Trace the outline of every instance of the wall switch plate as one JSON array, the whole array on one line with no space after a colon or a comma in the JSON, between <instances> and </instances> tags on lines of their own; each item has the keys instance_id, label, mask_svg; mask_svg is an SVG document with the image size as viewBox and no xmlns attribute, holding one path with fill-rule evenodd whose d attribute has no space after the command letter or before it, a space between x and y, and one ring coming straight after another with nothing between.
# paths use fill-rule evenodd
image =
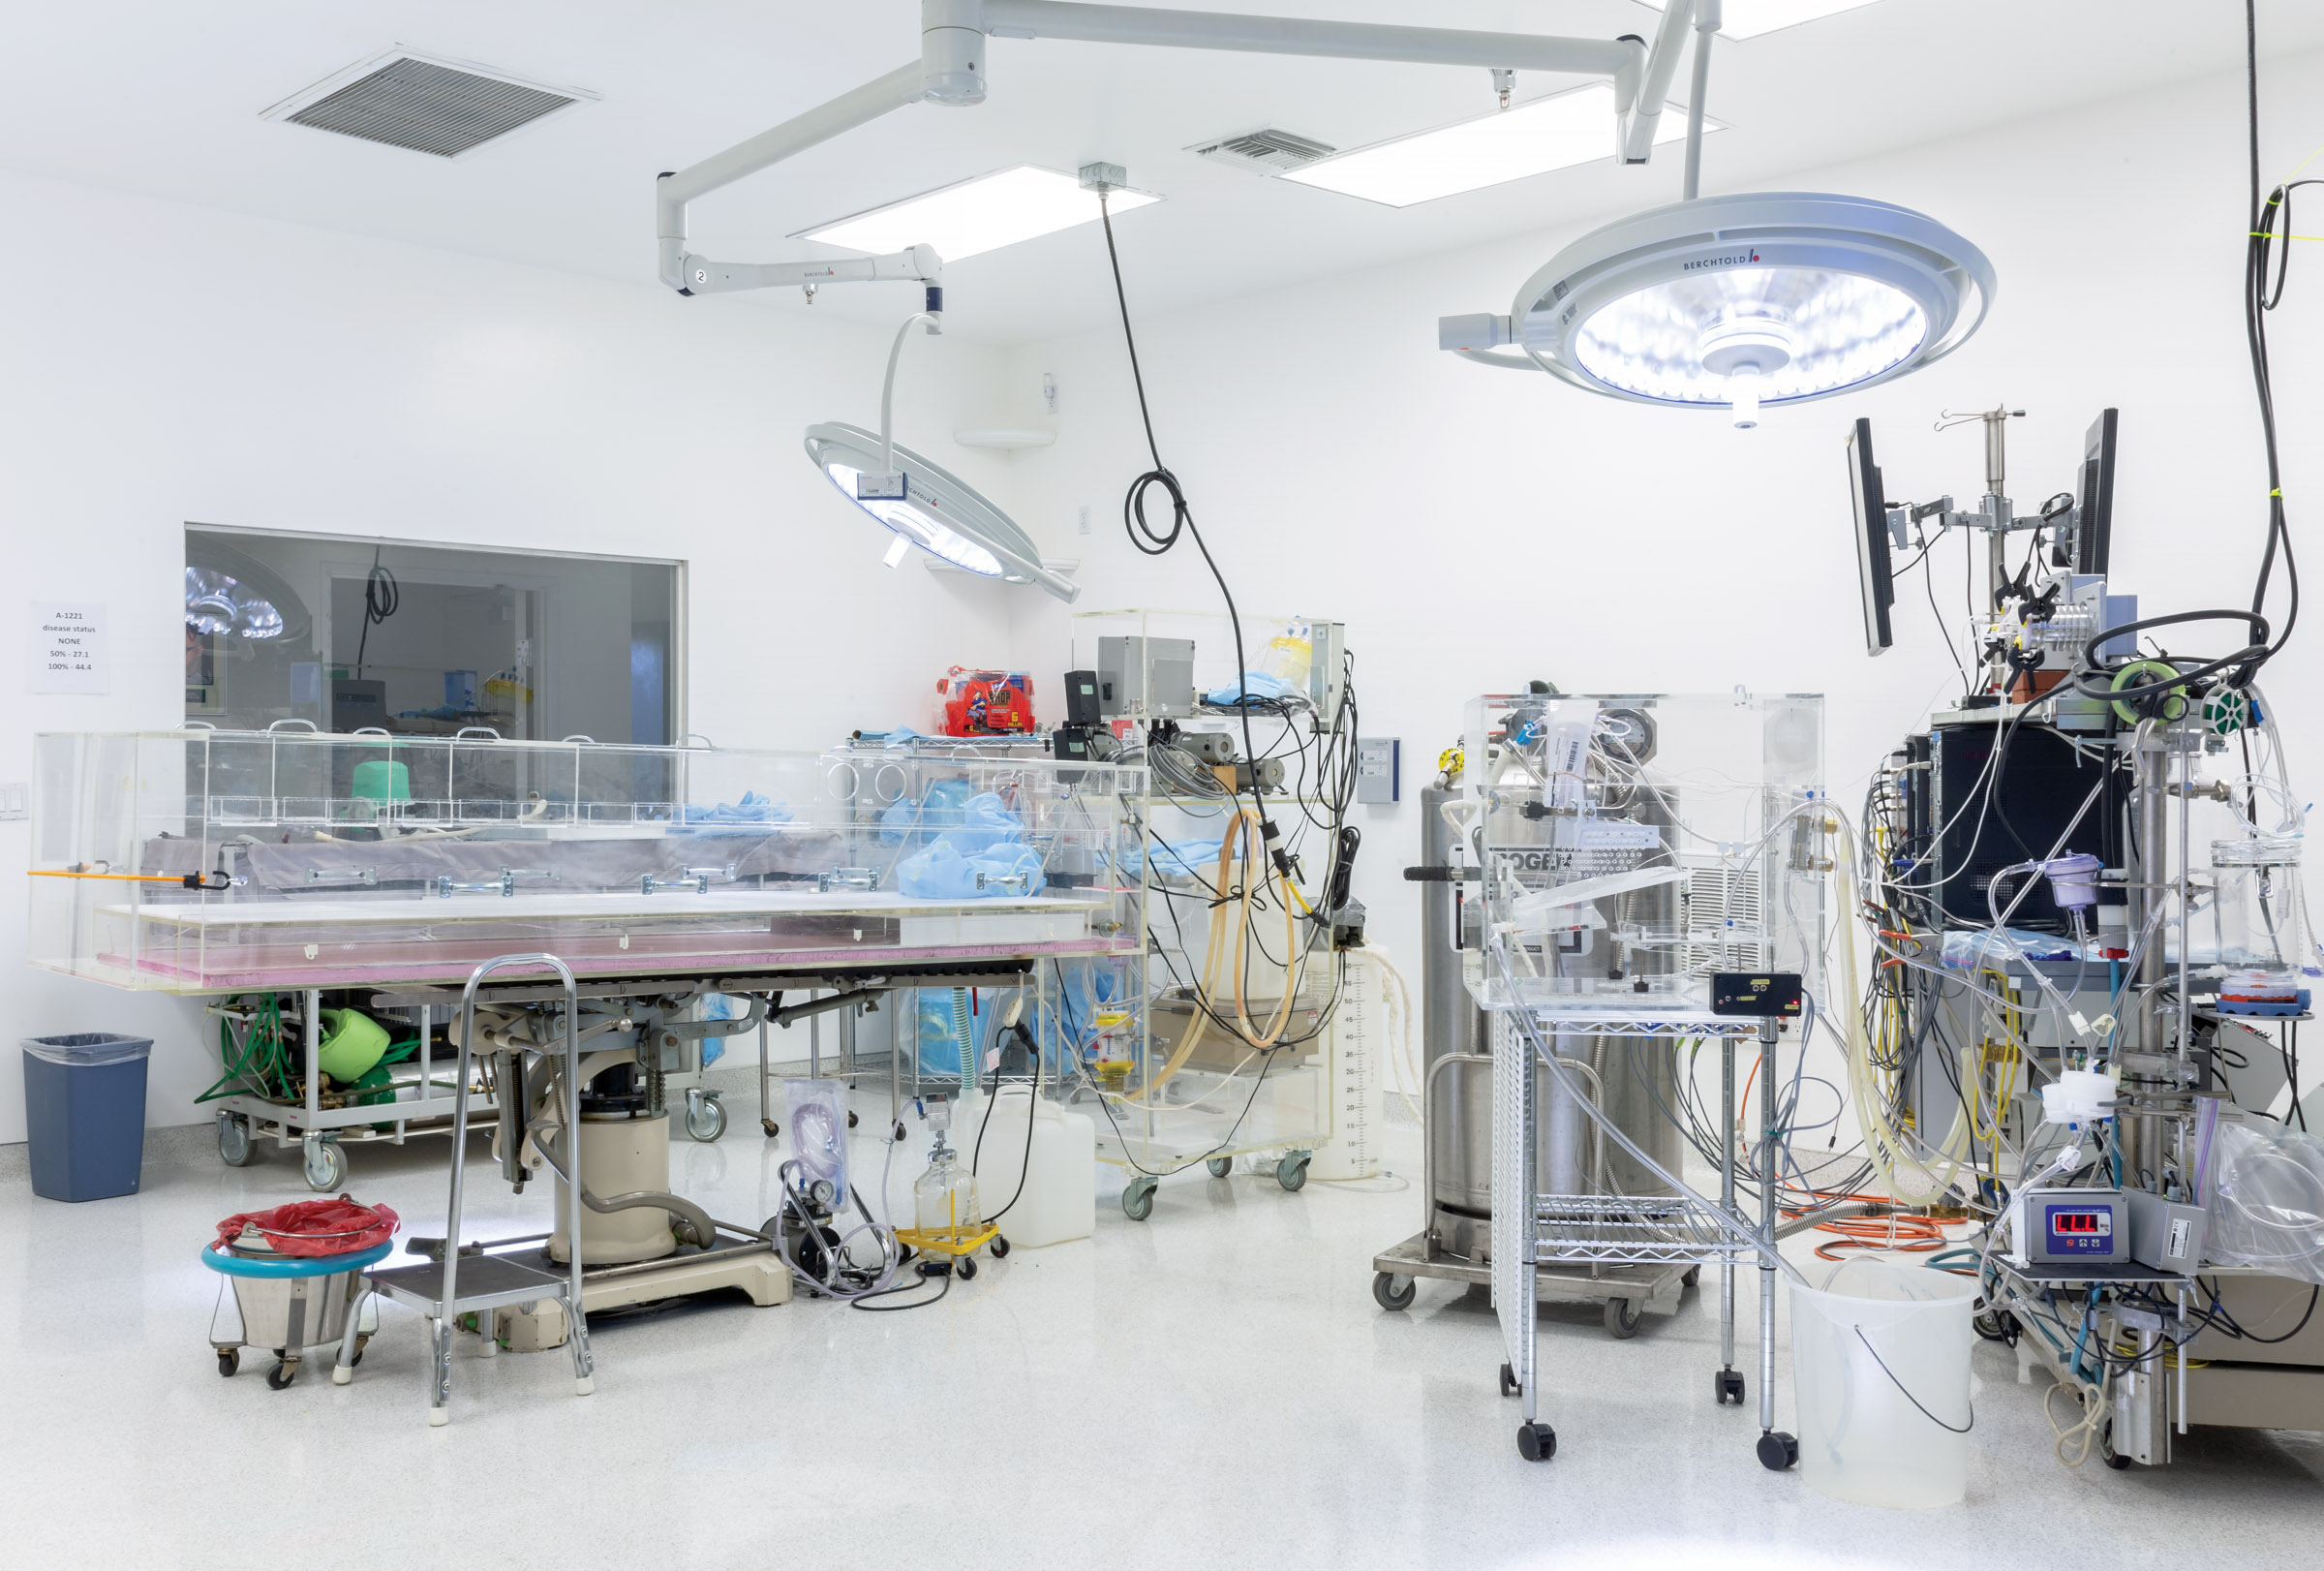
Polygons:
<instances>
[{"instance_id":1,"label":"wall switch plate","mask_svg":"<svg viewBox=\"0 0 2324 1571\"><path fill-rule=\"evenodd\" d=\"M1400 738L1360 738L1357 747L1357 780L1356 800L1361 804L1389 805L1400 801Z\"/></svg>"}]
</instances>

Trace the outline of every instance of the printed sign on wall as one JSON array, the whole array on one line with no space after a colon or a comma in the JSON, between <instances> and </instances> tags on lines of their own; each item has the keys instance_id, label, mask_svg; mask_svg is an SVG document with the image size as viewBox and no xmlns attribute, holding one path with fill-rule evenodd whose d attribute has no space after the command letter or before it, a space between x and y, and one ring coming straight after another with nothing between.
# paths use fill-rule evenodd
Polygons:
<instances>
[{"instance_id":1,"label":"printed sign on wall","mask_svg":"<svg viewBox=\"0 0 2324 1571\"><path fill-rule=\"evenodd\" d=\"M28 691L35 693L107 693L109 690L105 645L105 607L99 604L34 601L31 608L31 662L28 672Z\"/></svg>"}]
</instances>

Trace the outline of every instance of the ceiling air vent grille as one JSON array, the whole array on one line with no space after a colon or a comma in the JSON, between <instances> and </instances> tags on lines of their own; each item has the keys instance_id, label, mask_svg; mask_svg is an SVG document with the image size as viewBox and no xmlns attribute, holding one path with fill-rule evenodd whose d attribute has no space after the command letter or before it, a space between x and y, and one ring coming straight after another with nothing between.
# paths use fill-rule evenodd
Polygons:
<instances>
[{"instance_id":1,"label":"ceiling air vent grille","mask_svg":"<svg viewBox=\"0 0 2324 1571\"><path fill-rule=\"evenodd\" d=\"M458 157L518 129L596 96L576 90L553 88L521 80L482 68L397 49L346 70L265 112L267 117L449 159Z\"/></svg>"},{"instance_id":2,"label":"ceiling air vent grille","mask_svg":"<svg viewBox=\"0 0 2324 1571\"><path fill-rule=\"evenodd\" d=\"M1271 127L1197 144L1191 150L1203 158L1259 172L1275 173L1296 169L1329 157L1336 150L1333 146Z\"/></svg>"}]
</instances>

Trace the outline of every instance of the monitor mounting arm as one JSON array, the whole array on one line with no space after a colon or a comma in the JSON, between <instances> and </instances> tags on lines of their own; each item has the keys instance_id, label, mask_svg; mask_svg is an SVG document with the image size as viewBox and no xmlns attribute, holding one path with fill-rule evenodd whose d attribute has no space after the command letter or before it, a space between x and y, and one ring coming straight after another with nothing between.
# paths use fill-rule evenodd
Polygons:
<instances>
[{"instance_id":1,"label":"monitor mounting arm","mask_svg":"<svg viewBox=\"0 0 2324 1571\"><path fill-rule=\"evenodd\" d=\"M965 107L983 102L986 40L1037 38L1479 68L1491 72L1495 90L1504 93L1514 70L1610 77L1614 91L1620 155L1625 163L1646 163L1688 32L1700 6L1715 9L1715 0L1667 0L1652 49L1636 37L1601 40L1218 14L1055 0L922 0L922 57L865 85L690 167L658 176L656 201L660 280L683 295L753 288L892 279L924 282L940 297L940 260L926 246L888 256L834 262L721 263L688 251L687 210L692 200L915 102Z\"/></svg>"}]
</instances>

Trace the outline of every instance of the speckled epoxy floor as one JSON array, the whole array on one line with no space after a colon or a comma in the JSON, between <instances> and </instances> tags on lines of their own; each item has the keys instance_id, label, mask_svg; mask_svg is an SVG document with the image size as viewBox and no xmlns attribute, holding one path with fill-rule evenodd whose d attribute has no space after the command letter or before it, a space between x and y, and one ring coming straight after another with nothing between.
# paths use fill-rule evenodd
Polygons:
<instances>
[{"instance_id":1,"label":"speckled epoxy floor","mask_svg":"<svg viewBox=\"0 0 2324 1571\"><path fill-rule=\"evenodd\" d=\"M1143 1225L1102 1203L1094 1240L1013 1254L929 1309L875 1316L803 1298L764 1310L727 1301L596 1328L596 1394L574 1399L564 1355L482 1358L462 1339L448 1429L426 1428L419 1322L392 1307L352 1385L335 1389L320 1370L271 1393L256 1354L233 1380L218 1378L206 1335L218 1280L194 1258L220 1216L307 1196L292 1157L236 1171L198 1158L149 1159L141 1195L74 1207L34 1199L19 1176L0 1184L0 1326L10 1340L0 1467L12 1502L0 1564L164 1567L310 1563L539 1566L1376 1567L1957 1567L1998 1554L2122 1567L2297 1561L2315 1553L2324 1436L2197 1430L2168 1470L2064 1469L2054 1461L2038 1385L2019 1386L2007 1352L1981 1343L1969 1500L1958 1508L1908 1514L1836 1504L1755 1462L1756 1407L1715 1408L1716 1307L1697 1293L1633 1341L1609 1340L1594 1309L1546 1308L1541 1352L1559 1455L1537 1466L1515 1454L1515 1404L1496 1395L1499 1336L1489 1309L1446 1284L1424 1283L1410 1313L1384 1314L1370 1299L1370 1255L1414 1231L1417 1197L1393 1179L1286 1194L1264 1176L1172 1178ZM675 1184L718 1215L753 1222L775 1208L777 1145L762 1140L746 1092L722 1143L675 1149ZM395 1205L420 1232L441 1227L443 1146L357 1152L352 1190ZM516 1200L477 1162L471 1233L544 1227L545 1194ZM905 1196L926 1144L916 1136L895 1161L894 1193ZM1391 1166L1416 1159L1417 1135L1391 1130ZM865 1087L866 1134L885 1118L886 1094Z\"/></svg>"}]
</instances>

